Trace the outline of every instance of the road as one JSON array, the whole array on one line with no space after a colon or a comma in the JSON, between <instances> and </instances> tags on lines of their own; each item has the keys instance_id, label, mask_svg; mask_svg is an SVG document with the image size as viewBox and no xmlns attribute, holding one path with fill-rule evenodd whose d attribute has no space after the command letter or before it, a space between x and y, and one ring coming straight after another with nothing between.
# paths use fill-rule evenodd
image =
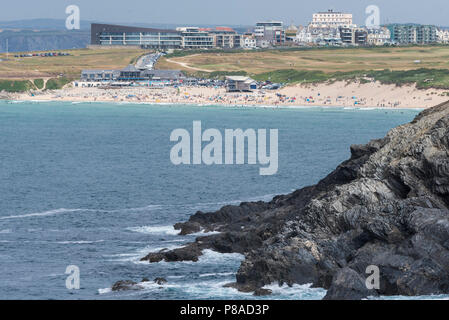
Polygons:
<instances>
[{"instance_id":1,"label":"road","mask_svg":"<svg viewBox=\"0 0 449 320\"><path fill-rule=\"evenodd\" d=\"M145 55L138 59L137 63L135 65L136 68L140 70L153 70L155 65L160 57L164 56L163 55L162 53L151 53L153 54L149 54Z\"/></svg>"}]
</instances>

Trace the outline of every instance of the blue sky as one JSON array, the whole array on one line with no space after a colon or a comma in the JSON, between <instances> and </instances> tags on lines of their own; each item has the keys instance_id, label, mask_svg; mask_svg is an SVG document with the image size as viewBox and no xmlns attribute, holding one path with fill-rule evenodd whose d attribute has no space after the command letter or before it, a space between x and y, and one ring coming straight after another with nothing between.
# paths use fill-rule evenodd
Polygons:
<instances>
[{"instance_id":1,"label":"blue sky","mask_svg":"<svg viewBox=\"0 0 449 320\"><path fill-rule=\"evenodd\" d=\"M145 23L204 24L253 25L257 20L278 19L286 23L307 24L310 20L313 12L326 10L330 8L337 10L353 12L355 23L363 25L366 17L365 8L369 5L377 5L381 10L381 23L398 22L403 23L407 22L424 23L449 26L449 0L316 0L312 1L294 0L153 0L73 0L6 1L2 0L0 15L0 21L44 18L65 19L65 7L74 4L80 7L82 20L93 20L106 22Z\"/></svg>"}]
</instances>

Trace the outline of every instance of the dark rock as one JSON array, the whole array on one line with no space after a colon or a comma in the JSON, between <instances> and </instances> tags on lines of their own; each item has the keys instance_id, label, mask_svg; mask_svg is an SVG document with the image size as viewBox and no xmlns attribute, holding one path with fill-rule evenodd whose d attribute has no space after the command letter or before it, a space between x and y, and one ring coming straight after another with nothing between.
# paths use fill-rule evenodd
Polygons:
<instances>
[{"instance_id":1,"label":"dark rock","mask_svg":"<svg viewBox=\"0 0 449 320\"><path fill-rule=\"evenodd\" d=\"M145 282L149 282L151 281L147 278L143 278L141 282L143 283Z\"/></svg>"},{"instance_id":2,"label":"dark rock","mask_svg":"<svg viewBox=\"0 0 449 320\"><path fill-rule=\"evenodd\" d=\"M327 293L324 299L327 300L359 300L365 298L369 296L377 296L377 292L374 290L368 290L365 283L365 279L360 276L357 272L349 268L343 268L337 273L332 281L332 284Z\"/></svg>"},{"instance_id":3,"label":"dark rock","mask_svg":"<svg viewBox=\"0 0 449 320\"><path fill-rule=\"evenodd\" d=\"M144 289L135 282L130 280L122 280L117 282L112 286L112 291L124 291L135 290L139 290Z\"/></svg>"},{"instance_id":4,"label":"dark rock","mask_svg":"<svg viewBox=\"0 0 449 320\"><path fill-rule=\"evenodd\" d=\"M253 295L256 296L268 296L272 294L272 291L269 289L265 289L261 288L256 290L255 290Z\"/></svg>"},{"instance_id":5,"label":"dark rock","mask_svg":"<svg viewBox=\"0 0 449 320\"><path fill-rule=\"evenodd\" d=\"M155 283L159 285L163 285L169 282L164 278L157 278L154 280L154 284Z\"/></svg>"},{"instance_id":6,"label":"dark rock","mask_svg":"<svg viewBox=\"0 0 449 320\"><path fill-rule=\"evenodd\" d=\"M243 203L238 206L227 206L213 213L198 212L186 222L175 225L182 235L203 231L217 231L221 233L199 238L184 248L151 253L142 260L151 262L168 261L197 261L205 248L224 253L234 252L244 254L245 258L236 274L236 283L228 285L245 292L254 292L265 286L276 282L287 285L312 283L314 287L329 289L326 299L360 299L370 295L420 295L449 293L449 188L449 102L421 112L411 123L392 129L385 138L372 141L363 146L357 145L351 146L351 158L341 164L318 184L298 190L288 195L277 196L270 202ZM380 271L380 289L368 292L364 282L367 266L376 265Z\"/></svg>"}]
</instances>

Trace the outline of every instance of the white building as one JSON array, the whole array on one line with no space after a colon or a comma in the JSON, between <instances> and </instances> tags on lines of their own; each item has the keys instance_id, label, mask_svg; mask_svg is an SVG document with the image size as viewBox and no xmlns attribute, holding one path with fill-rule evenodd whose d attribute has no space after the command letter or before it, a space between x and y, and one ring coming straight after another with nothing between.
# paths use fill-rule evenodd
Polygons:
<instances>
[{"instance_id":1,"label":"white building","mask_svg":"<svg viewBox=\"0 0 449 320\"><path fill-rule=\"evenodd\" d=\"M347 26L353 26L353 17L351 13L334 12L333 10L329 10L326 12L321 12L313 14L313 19L310 25L313 28L337 28Z\"/></svg>"},{"instance_id":2,"label":"white building","mask_svg":"<svg viewBox=\"0 0 449 320\"><path fill-rule=\"evenodd\" d=\"M304 27L300 27L300 28L298 31L294 40L294 42L298 44L305 45L310 44L314 42L314 37L313 39L312 33L309 32L308 28Z\"/></svg>"},{"instance_id":3,"label":"white building","mask_svg":"<svg viewBox=\"0 0 449 320\"><path fill-rule=\"evenodd\" d=\"M180 32L182 37L182 47L189 49L195 49L214 48L215 46L214 36L205 31L201 31L199 27L177 27L176 31Z\"/></svg>"},{"instance_id":4,"label":"white building","mask_svg":"<svg viewBox=\"0 0 449 320\"><path fill-rule=\"evenodd\" d=\"M253 34L244 34L242 37L242 47L245 49L255 49L257 48L257 44L255 35Z\"/></svg>"},{"instance_id":5,"label":"white building","mask_svg":"<svg viewBox=\"0 0 449 320\"><path fill-rule=\"evenodd\" d=\"M367 31L368 32L367 39L367 43L368 45L377 46L381 46L391 42L391 33L389 29L385 27L380 27L382 28L368 28Z\"/></svg>"},{"instance_id":6,"label":"white building","mask_svg":"<svg viewBox=\"0 0 449 320\"><path fill-rule=\"evenodd\" d=\"M437 29L437 39L438 43L448 44L449 42L449 30L439 29Z\"/></svg>"}]
</instances>

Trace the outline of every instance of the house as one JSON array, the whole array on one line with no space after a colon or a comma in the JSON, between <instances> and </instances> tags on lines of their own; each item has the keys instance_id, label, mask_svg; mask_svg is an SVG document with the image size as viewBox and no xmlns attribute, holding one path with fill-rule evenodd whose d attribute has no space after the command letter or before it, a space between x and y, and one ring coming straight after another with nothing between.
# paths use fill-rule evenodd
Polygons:
<instances>
[{"instance_id":1,"label":"house","mask_svg":"<svg viewBox=\"0 0 449 320\"><path fill-rule=\"evenodd\" d=\"M257 89L257 82L254 80L248 77L242 76L227 76L226 79L226 86L227 92L249 92L253 90Z\"/></svg>"}]
</instances>

